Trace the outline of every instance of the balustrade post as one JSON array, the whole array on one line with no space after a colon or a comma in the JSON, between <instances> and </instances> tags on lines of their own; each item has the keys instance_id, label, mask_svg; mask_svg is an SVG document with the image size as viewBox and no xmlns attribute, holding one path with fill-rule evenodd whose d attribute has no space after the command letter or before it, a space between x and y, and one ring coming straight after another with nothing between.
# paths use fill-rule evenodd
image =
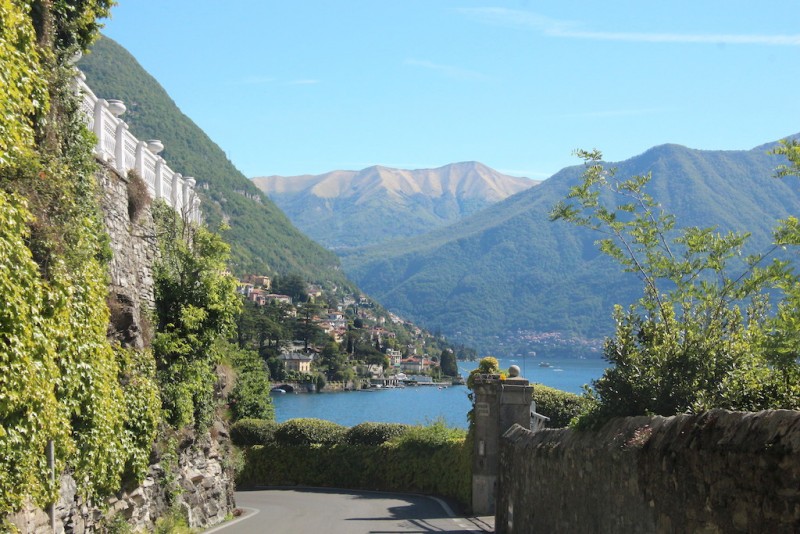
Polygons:
<instances>
[{"instance_id":1,"label":"balustrade post","mask_svg":"<svg viewBox=\"0 0 800 534\"><path fill-rule=\"evenodd\" d=\"M136 147L134 168L136 173L143 179L145 175L144 168L144 151L146 147L146 143L143 141L139 141Z\"/></svg>"},{"instance_id":2,"label":"balustrade post","mask_svg":"<svg viewBox=\"0 0 800 534\"><path fill-rule=\"evenodd\" d=\"M127 173L127 169L125 167L125 147L124 136L125 132L128 128L128 126L124 121L120 120L117 124L115 135L115 167L120 174L124 177Z\"/></svg>"},{"instance_id":3,"label":"balustrade post","mask_svg":"<svg viewBox=\"0 0 800 534\"><path fill-rule=\"evenodd\" d=\"M172 186L172 192L170 201L172 208L180 213L183 202L182 196L183 194L181 186L182 179L182 175L180 173L176 173L173 175Z\"/></svg>"},{"instance_id":4,"label":"balustrade post","mask_svg":"<svg viewBox=\"0 0 800 534\"><path fill-rule=\"evenodd\" d=\"M194 187L196 183L195 179L191 177L184 178L183 191L183 211L185 211L187 220L192 220L191 214L194 203Z\"/></svg>"},{"instance_id":5,"label":"balustrade post","mask_svg":"<svg viewBox=\"0 0 800 534\"><path fill-rule=\"evenodd\" d=\"M97 138L97 144L95 150L97 155L99 155L103 160L107 160L104 154L104 145L103 141L105 136L104 129L104 108L107 104L104 99L96 99L94 110L94 116L93 131Z\"/></svg>"},{"instance_id":6,"label":"balustrade post","mask_svg":"<svg viewBox=\"0 0 800 534\"><path fill-rule=\"evenodd\" d=\"M193 202L192 210L193 216L193 222L200 224L201 220L200 206L201 202L195 191Z\"/></svg>"},{"instance_id":7,"label":"balustrade post","mask_svg":"<svg viewBox=\"0 0 800 534\"><path fill-rule=\"evenodd\" d=\"M155 178L154 182L155 192L154 199L158 199L163 198L163 169L166 164L165 160L158 156L155 166Z\"/></svg>"},{"instance_id":8,"label":"balustrade post","mask_svg":"<svg viewBox=\"0 0 800 534\"><path fill-rule=\"evenodd\" d=\"M119 174L125 177L130 170L134 171L153 188L154 197L167 200L171 207L189 220L196 222L200 221L200 200L195 191L196 180L188 176L185 181L179 173L173 173L164 159L158 156L165 146L158 140L140 141L127 132L129 127L120 117L127 109L121 100L108 100L97 98L85 81L85 74L79 71L75 75L75 89L77 93L84 93L81 109L97 138L97 143L94 149L95 157L112 165ZM128 168L130 158L129 147L132 142L136 142L132 168ZM165 196L164 189L171 179L172 186L170 194ZM149 167L151 155L147 152L154 154L155 162L153 169Z\"/></svg>"}]
</instances>

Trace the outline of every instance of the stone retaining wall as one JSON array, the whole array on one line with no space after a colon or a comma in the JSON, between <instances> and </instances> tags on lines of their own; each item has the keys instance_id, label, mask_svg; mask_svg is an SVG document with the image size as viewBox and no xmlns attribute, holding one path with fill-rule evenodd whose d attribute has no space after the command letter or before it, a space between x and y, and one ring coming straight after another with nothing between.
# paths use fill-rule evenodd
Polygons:
<instances>
[{"instance_id":1,"label":"stone retaining wall","mask_svg":"<svg viewBox=\"0 0 800 534\"><path fill-rule=\"evenodd\" d=\"M715 410L701 415L666 417L642 417L614 420L598 431L548 430L532 432L515 425L502 437L496 523L497 533L545 532L596 533L616 532L659 533L686 532L724 533L733 532L800 532L800 412L783 410L746 413Z\"/></svg>"},{"instance_id":2,"label":"stone retaining wall","mask_svg":"<svg viewBox=\"0 0 800 534\"><path fill-rule=\"evenodd\" d=\"M149 343L149 332L148 311L155 306L153 266L159 254L155 228L149 207L133 218L129 214L128 188L129 180L108 166L103 166L97 176L102 190L101 204L104 223L109 236L112 256L109 266L109 306L111 310L112 331L108 333L126 346L141 348Z\"/></svg>"},{"instance_id":3,"label":"stone retaining wall","mask_svg":"<svg viewBox=\"0 0 800 534\"><path fill-rule=\"evenodd\" d=\"M68 473L62 474L59 500L55 507L55 532L80 534L104 531L110 516L121 514L134 531L152 531L155 521L173 508L179 509L194 529L221 523L235 508L233 497L234 485L232 468L226 460L231 454L230 440L222 423L216 422L210 433L197 437L190 433L184 433L171 462L164 459L169 456L154 449L148 474L141 485L113 496L104 503L88 503L77 495L75 480ZM150 209L145 209L133 220L128 213L128 180L107 164L103 166L97 176L101 186L101 204L104 222L110 238L112 257L109 267L109 306L112 312L108 336L126 346L140 349L150 344L147 315L154 305L153 265L158 255L155 230ZM22 533L53 533L48 515L44 510L29 506L9 518Z\"/></svg>"},{"instance_id":4,"label":"stone retaining wall","mask_svg":"<svg viewBox=\"0 0 800 534\"><path fill-rule=\"evenodd\" d=\"M30 506L9 518L22 533L52 534L71 533L77 534L105 532L111 517L120 514L135 532L151 532L154 528L155 521L169 512L172 506L180 510L193 528L207 527L221 522L234 510L232 473L224 461L228 447L221 447L217 440L206 435L199 439L188 436L180 446L176 465L170 468L167 462L160 461L150 466L147 476L141 485L113 496L99 506L94 503L87 502L77 496L75 480L67 473L61 477L60 497L55 509L55 530L51 529L49 516L44 510ZM170 503L170 494L174 494L175 503Z\"/></svg>"}]
</instances>

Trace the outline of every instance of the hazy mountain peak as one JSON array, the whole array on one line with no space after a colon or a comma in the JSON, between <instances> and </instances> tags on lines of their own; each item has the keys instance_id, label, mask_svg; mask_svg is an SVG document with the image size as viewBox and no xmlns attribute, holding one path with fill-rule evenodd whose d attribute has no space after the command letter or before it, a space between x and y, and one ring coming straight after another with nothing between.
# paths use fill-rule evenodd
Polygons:
<instances>
[{"instance_id":1,"label":"hazy mountain peak","mask_svg":"<svg viewBox=\"0 0 800 534\"><path fill-rule=\"evenodd\" d=\"M317 240L330 247L352 246L383 241L396 237L404 237L457 221L462 217L531 187L540 182L502 174L479 162L472 161L449 164L436 168L408 170L376 165L357 171L338 170L314 176L308 175L287 177L271 176L254 178L253 182L273 199L301 229ZM354 232L352 222L363 222L363 226ZM346 217L350 225L341 222Z\"/></svg>"}]
</instances>

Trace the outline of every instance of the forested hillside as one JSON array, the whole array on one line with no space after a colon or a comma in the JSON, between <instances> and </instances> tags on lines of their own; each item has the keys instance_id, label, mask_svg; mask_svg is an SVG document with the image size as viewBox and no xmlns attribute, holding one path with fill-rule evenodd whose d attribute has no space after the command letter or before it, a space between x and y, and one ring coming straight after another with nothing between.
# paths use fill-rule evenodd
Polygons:
<instances>
[{"instance_id":1,"label":"forested hillside","mask_svg":"<svg viewBox=\"0 0 800 534\"><path fill-rule=\"evenodd\" d=\"M497 340L512 337L520 330L536 332L556 331L592 337L607 334L612 330L611 309L614 303L629 303L640 297L640 287L633 275L620 273L618 268L598 252L594 242L599 236L567 224L550 222L548 213L582 174L583 166L566 168L540 185L511 197L455 225L415 238L343 255L346 272L364 289L389 308L469 344L492 350ZM796 212L800 197L793 183L770 178L782 160L767 154L768 146L759 147L749 151L703 151L667 144L615 165L620 178L653 172L649 191L669 211L674 212L680 225L719 226L720 230L734 229L751 232L750 248L761 251L771 243L770 233L777 219Z\"/></svg>"},{"instance_id":2,"label":"forested hillside","mask_svg":"<svg viewBox=\"0 0 800 534\"><path fill-rule=\"evenodd\" d=\"M132 55L111 39L102 36L77 66L86 74L88 84L99 97L124 100L127 110L122 118L129 124L131 132L141 139L159 138L166 147L161 154L175 171L196 178L203 202L202 209L209 226L215 228L224 220L231 228L223 235L232 247L232 267L238 273L297 273L311 281L345 283L337 258L297 230L280 210L244 176L235 167L220 148L189 118L184 115L157 81L142 68Z\"/></svg>"}]
</instances>

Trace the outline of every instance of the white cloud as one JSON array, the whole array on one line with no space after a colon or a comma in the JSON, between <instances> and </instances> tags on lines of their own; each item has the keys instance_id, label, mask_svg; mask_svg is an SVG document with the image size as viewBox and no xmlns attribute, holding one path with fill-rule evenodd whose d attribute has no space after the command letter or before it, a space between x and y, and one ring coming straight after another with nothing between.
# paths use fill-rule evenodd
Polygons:
<instances>
[{"instance_id":1,"label":"white cloud","mask_svg":"<svg viewBox=\"0 0 800 534\"><path fill-rule=\"evenodd\" d=\"M705 33L683 34L679 33L619 32L589 31L581 28L579 23L572 21L563 21L549 18L531 12L502 8L465 8L457 11L486 23L523 28L536 31L546 36L587 40L650 43L707 44L794 46L800 46L800 34L784 35L760 34L727 34Z\"/></svg>"}]
</instances>

